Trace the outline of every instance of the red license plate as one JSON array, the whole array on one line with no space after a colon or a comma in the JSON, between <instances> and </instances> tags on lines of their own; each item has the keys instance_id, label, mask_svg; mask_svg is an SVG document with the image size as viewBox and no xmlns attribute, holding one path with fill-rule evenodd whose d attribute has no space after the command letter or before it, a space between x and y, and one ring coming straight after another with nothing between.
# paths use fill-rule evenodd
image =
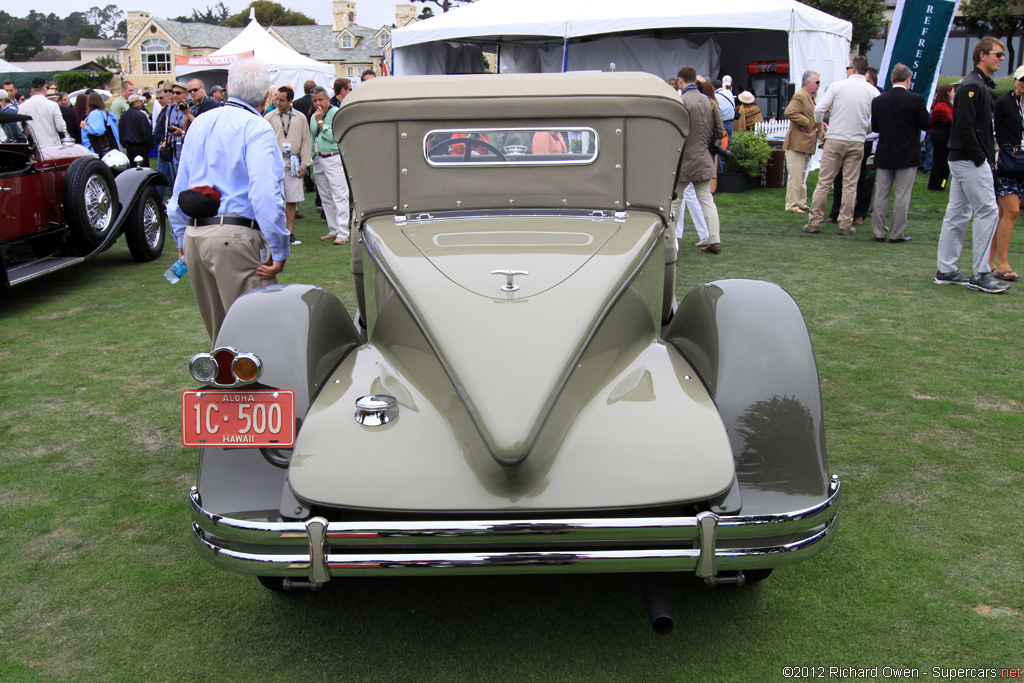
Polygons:
<instances>
[{"instance_id":1,"label":"red license plate","mask_svg":"<svg viewBox=\"0 0 1024 683\"><path fill-rule=\"evenodd\" d=\"M187 390L182 392L182 444L187 447L251 447L292 448L295 440L295 403L294 392L290 390Z\"/></svg>"}]
</instances>

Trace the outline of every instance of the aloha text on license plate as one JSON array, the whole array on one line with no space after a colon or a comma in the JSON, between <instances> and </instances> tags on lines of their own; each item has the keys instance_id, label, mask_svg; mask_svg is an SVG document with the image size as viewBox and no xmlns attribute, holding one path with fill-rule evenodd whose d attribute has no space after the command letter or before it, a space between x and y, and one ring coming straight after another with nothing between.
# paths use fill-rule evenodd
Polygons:
<instances>
[{"instance_id":1,"label":"aloha text on license plate","mask_svg":"<svg viewBox=\"0 0 1024 683\"><path fill-rule=\"evenodd\" d=\"M294 392L290 390L187 390L182 392L182 444L187 447L247 447L292 448L295 440L295 404Z\"/></svg>"}]
</instances>

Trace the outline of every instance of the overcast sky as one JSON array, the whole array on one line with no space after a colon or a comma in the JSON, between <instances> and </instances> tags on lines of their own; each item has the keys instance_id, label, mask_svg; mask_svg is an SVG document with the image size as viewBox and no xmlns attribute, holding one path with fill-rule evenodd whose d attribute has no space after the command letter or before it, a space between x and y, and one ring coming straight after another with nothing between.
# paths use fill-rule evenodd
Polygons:
<instances>
[{"instance_id":1,"label":"overcast sky","mask_svg":"<svg viewBox=\"0 0 1024 683\"><path fill-rule=\"evenodd\" d=\"M159 18L191 14L193 8L202 12L215 5L217 0L176 0L172 3L149 0L92 0L34 0L21 13L17 12L15 7L6 7L7 12L13 16L25 17L30 9L45 14L54 13L63 18L75 11L84 11L93 6L103 7L109 4L116 4L124 11L147 11ZM363 26L374 28L394 23L395 0L356 0L356 22ZM275 0L287 8L301 12L315 19L318 24L331 24L333 3L329 0ZM250 4L250 0L224 0L224 4L234 13L239 12Z\"/></svg>"}]
</instances>

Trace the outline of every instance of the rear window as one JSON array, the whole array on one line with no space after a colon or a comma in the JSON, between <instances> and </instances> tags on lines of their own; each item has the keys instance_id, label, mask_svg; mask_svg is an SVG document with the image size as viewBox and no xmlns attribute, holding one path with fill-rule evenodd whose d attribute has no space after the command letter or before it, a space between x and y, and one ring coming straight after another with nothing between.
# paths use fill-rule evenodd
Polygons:
<instances>
[{"instance_id":1,"label":"rear window","mask_svg":"<svg viewBox=\"0 0 1024 683\"><path fill-rule=\"evenodd\" d=\"M516 165L569 165L593 163L597 158L599 147L599 138L595 129L583 127L573 128L528 127L497 129L463 128L432 130L424 136L424 153L426 161L433 166L489 165L493 166Z\"/></svg>"}]
</instances>

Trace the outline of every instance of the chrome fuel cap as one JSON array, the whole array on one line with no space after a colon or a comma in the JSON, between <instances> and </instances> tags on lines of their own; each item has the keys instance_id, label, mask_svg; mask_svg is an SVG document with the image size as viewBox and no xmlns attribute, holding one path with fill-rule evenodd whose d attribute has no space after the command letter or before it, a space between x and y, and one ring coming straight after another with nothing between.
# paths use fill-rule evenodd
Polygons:
<instances>
[{"instance_id":1,"label":"chrome fuel cap","mask_svg":"<svg viewBox=\"0 0 1024 683\"><path fill-rule=\"evenodd\" d=\"M355 418L358 423L370 427L375 427L384 425L398 418L398 405L395 397L386 395L366 395L358 398L355 403L356 407Z\"/></svg>"}]
</instances>

